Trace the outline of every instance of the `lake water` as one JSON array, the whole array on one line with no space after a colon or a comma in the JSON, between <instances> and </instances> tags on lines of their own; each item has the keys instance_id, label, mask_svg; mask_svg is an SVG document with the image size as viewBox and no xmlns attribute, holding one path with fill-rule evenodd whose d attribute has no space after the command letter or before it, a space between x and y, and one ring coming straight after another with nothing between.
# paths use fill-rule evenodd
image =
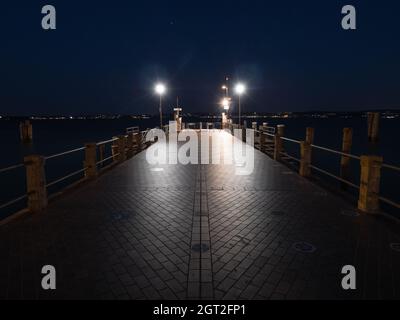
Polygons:
<instances>
[{"instance_id":1,"label":"lake water","mask_svg":"<svg viewBox=\"0 0 400 320\"><path fill-rule=\"evenodd\" d=\"M0 159L0 169L15 164L22 163L24 155L33 154L50 155L83 146L87 142L96 142L109 139L113 136L125 133L125 128L133 126L139 126L141 130L158 126L158 118L153 118L142 120L126 118L111 120L33 120L33 142L29 144L21 144L19 138L19 122L11 120L0 120L0 139L2 146L2 155ZM266 121L271 127L280 124L285 124L285 136L296 139L303 140L305 135L305 128L309 126L315 128L315 144L337 150L341 150L342 128L347 127L353 128L353 147L351 153L356 155L367 154L378 154L383 156L385 163L400 166L400 151L397 139L400 135L400 119L381 119L380 140L378 145L370 145L367 140L367 123L366 118L356 118L310 118L282 119L278 118L256 119L259 125ZM0 195L0 204L12 199L25 193L25 171L23 167L6 173L0 173L1 190ZM62 157L48 160L46 164L47 181L50 182L71 172L82 168L83 151ZM400 173L383 168L382 173L381 194L388 198L400 202L400 192L399 187ZM313 150L313 164L338 176L340 167L340 156L318 150ZM351 160L352 180L355 184L359 184L359 162ZM299 157L299 145L285 141L285 148L289 154ZM22 203L0 211L0 218L21 207ZM78 177L64 183L50 188L49 193L56 191ZM182 120L185 122L206 122L206 119L192 118ZM398 210L384 206L385 210L400 217ZM247 119L248 127L254 119ZM338 183L332 180L332 184Z\"/></svg>"}]
</instances>

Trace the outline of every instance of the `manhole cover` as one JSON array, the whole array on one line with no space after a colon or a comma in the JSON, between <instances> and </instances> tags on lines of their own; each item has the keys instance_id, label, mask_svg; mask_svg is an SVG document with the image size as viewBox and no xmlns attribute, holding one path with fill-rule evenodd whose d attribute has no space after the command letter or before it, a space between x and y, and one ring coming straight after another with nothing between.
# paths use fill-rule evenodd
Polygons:
<instances>
[{"instance_id":1,"label":"manhole cover","mask_svg":"<svg viewBox=\"0 0 400 320\"><path fill-rule=\"evenodd\" d=\"M162 168L151 168L150 171L156 172L160 172L165 170Z\"/></svg>"},{"instance_id":2,"label":"manhole cover","mask_svg":"<svg viewBox=\"0 0 400 320\"><path fill-rule=\"evenodd\" d=\"M313 253L316 249L317 248L313 245L309 243L305 242L297 242L293 244L293 249L295 249L297 251L304 253Z\"/></svg>"},{"instance_id":3,"label":"manhole cover","mask_svg":"<svg viewBox=\"0 0 400 320\"><path fill-rule=\"evenodd\" d=\"M347 216L352 217L356 217L360 215L359 212L358 212L354 210L342 210L341 214Z\"/></svg>"},{"instance_id":4,"label":"manhole cover","mask_svg":"<svg viewBox=\"0 0 400 320\"><path fill-rule=\"evenodd\" d=\"M209 246L207 244L201 243L197 243L192 246L192 251L197 252L207 252L209 250Z\"/></svg>"},{"instance_id":5,"label":"manhole cover","mask_svg":"<svg viewBox=\"0 0 400 320\"><path fill-rule=\"evenodd\" d=\"M391 249L397 252L400 252L400 243L391 243L390 245Z\"/></svg>"},{"instance_id":6,"label":"manhole cover","mask_svg":"<svg viewBox=\"0 0 400 320\"><path fill-rule=\"evenodd\" d=\"M112 219L118 221L116 220L121 220L125 219L129 217L129 215L123 212L115 212L111 214L111 217Z\"/></svg>"}]
</instances>

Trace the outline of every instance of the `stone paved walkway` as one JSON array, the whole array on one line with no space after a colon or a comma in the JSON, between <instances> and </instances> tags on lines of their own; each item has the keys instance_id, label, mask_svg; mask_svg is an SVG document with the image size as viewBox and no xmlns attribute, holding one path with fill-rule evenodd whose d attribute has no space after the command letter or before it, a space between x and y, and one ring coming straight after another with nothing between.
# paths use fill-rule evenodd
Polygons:
<instances>
[{"instance_id":1,"label":"stone paved walkway","mask_svg":"<svg viewBox=\"0 0 400 320\"><path fill-rule=\"evenodd\" d=\"M51 203L45 212L20 218L0 227L0 299L6 299L199 299L311 299L400 298L400 253L391 249L389 244L400 242L400 226L381 218L367 215L351 216L355 208L336 196L327 192L255 150L255 172L247 177L234 175L235 165L165 165L161 171L147 164L144 153L139 154L93 181ZM47 264L55 265L57 272L57 288L54 292L41 290L41 267ZM357 271L357 290L348 292L341 289L341 267L349 264L355 266Z\"/></svg>"}]
</instances>

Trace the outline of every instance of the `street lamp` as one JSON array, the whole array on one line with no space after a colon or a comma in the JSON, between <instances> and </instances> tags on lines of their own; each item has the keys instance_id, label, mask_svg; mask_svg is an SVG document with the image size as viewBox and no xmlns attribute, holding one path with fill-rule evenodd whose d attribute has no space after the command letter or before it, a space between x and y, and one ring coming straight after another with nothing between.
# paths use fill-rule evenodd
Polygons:
<instances>
[{"instance_id":1,"label":"street lamp","mask_svg":"<svg viewBox=\"0 0 400 320\"><path fill-rule=\"evenodd\" d=\"M239 123L239 127L241 127L241 95L245 93L246 89L245 85L241 83L238 83L235 87L235 92L238 96L239 114L239 120L238 118Z\"/></svg>"},{"instance_id":2,"label":"street lamp","mask_svg":"<svg viewBox=\"0 0 400 320\"><path fill-rule=\"evenodd\" d=\"M223 102L221 103L224 109L225 110L229 110L229 106L230 102L228 98L225 98L221 101Z\"/></svg>"},{"instance_id":3,"label":"street lamp","mask_svg":"<svg viewBox=\"0 0 400 320\"><path fill-rule=\"evenodd\" d=\"M160 122L160 128L162 131L163 126L162 115L162 95L166 92L166 88L164 84L160 83L157 83L155 87L155 91L159 96L159 104Z\"/></svg>"}]
</instances>

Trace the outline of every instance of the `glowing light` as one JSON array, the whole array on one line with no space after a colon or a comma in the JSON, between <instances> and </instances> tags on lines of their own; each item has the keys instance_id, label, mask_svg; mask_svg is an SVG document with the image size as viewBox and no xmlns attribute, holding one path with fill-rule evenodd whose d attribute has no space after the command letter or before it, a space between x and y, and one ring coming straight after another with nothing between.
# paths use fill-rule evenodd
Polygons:
<instances>
[{"instance_id":1,"label":"glowing light","mask_svg":"<svg viewBox=\"0 0 400 320\"><path fill-rule=\"evenodd\" d=\"M164 94L166 90L166 89L165 85L164 85L160 83L158 83L155 87L155 92L160 95Z\"/></svg>"},{"instance_id":2,"label":"glowing light","mask_svg":"<svg viewBox=\"0 0 400 320\"><path fill-rule=\"evenodd\" d=\"M246 88L244 84L240 83L238 84L237 84L235 88L235 92L239 95L243 94L246 90Z\"/></svg>"},{"instance_id":3,"label":"glowing light","mask_svg":"<svg viewBox=\"0 0 400 320\"><path fill-rule=\"evenodd\" d=\"M229 109L229 105L230 103L228 98L224 98L221 103L224 109L227 110Z\"/></svg>"}]
</instances>

